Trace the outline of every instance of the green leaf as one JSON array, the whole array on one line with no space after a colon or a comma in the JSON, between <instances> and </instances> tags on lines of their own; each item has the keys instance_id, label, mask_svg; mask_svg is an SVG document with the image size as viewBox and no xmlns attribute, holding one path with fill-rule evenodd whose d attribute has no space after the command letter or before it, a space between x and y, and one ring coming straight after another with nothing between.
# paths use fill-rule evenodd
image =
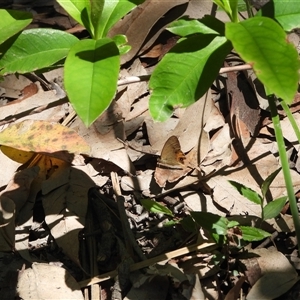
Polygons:
<instances>
[{"instance_id":1,"label":"green leaf","mask_svg":"<svg viewBox=\"0 0 300 300\"><path fill-rule=\"evenodd\" d=\"M225 37L205 35L199 36L192 36L182 40L168 52L155 69L150 79L149 86L152 92L149 102L149 109L152 117L157 121L166 121L172 114L175 107L185 107L192 104L205 94L218 74L219 70L223 63L225 57L230 52L231 46L228 42Z\"/></svg>"},{"instance_id":2,"label":"green leaf","mask_svg":"<svg viewBox=\"0 0 300 300\"><path fill-rule=\"evenodd\" d=\"M91 10L90 15L91 13L90 19L91 17L91 22L93 25L94 30L94 34L93 38L97 40L98 39L102 38L101 33L101 19L102 13L104 6L104 0L99 0L95 1L91 1Z\"/></svg>"},{"instance_id":3,"label":"green leaf","mask_svg":"<svg viewBox=\"0 0 300 300\"><path fill-rule=\"evenodd\" d=\"M91 35L92 37L94 33L93 27L90 20L90 16L91 10L90 1L88 0L57 0L57 1L67 12L74 19L88 30Z\"/></svg>"},{"instance_id":4,"label":"green leaf","mask_svg":"<svg viewBox=\"0 0 300 300\"><path fill-rule=\"evenodd\" d=\"M234 187L235 187L238 192L243 196L252 202L256 203L257 204L261 204L263 200L261 196L256 192L249 188L244 185L234 181L229 180L228 182Z\"/></svg>"},{"instance_id":5,"label":"green leaf","mask_svg":"<svg viewBox=\"0 0 300 300\"><path fill-rule=\"evenodd\" d=\"M164 228L165 227L168 227L177 225L179 222L179 220L169 220L163 223Z\"/></svg>"},{"instance_id":6,"label":"green leaf","mask_svg":"<svg viewBox=\"0 0 300 300\"><path fill-rule=\"evenodd\" d=\"M298 72L300 65L297 52L293 45L287 42L285 33L281 27L273 20L265 17L255 17L239 23L226 23L226 36L232 43L235 49L238 53L247 63L251 64L258 78L266 87L266 89L281 98L289 104L293 101L295 95L298 87L298 81L299 77Z\"/></svg>"},{"instance_id":7,"label":"green leaf","mask_svg":"<svg viewBox=\"0 0 300 300\"><path fill-rule=\"evenodd\" d=\"M238 22L238 0L213 0L214 4L215 3L223 9L227 14L232 22Z\"/></svg>"},{"instance_id":8,"label":"green leaf","mask_svg":"<svg viewBox=\"0 0 300 300\"><path fill-rule=\"evenodd\" d=\"M247 6L244 0L238 0L237 6L238 12L246 12L247 10Z\"/></svg>"},{"instance_id":9,"label":"green leaf","mask_svg":"<svg viewBox=\"0 0 300 300\"><path fill-rule=\"evenodd\" d=\"M201 21L194 19L189 19L186 17L184 17L179 20L177 20L171 23L166 29L176 35L178 35L184 37L190 35L199 33L204 34L208 34L219 35L219 31L214 30L212 27L208 26L204 23ZM217 18L212 18L217 22L215 23L220 22ZM221 22L223 24L223 28L224 28L224 24Z\"/></svg>"},{"instance_id":10,"label":"green leaf","mask_svg":"<svg viewBox=\"0 0 300 300\"><path fill-rule=\"evenodd\" d=\"M213 30L219 34L219 35L224 36L225 36L225 24L221 21L220 20L215 18L215 17L209 15L205 15L204 17L200 19L200 22L209 28Z\"/></svg>"},{"instance_id":11,"label":"green leaf","mask_svg":"<svg viewBox=\"0 0 300 300\"><path fill-rule=\"evenodd\" d=\"M112 26L129 12L135 7L140 4L144 2L144 0L117 0L115 1L105 1L104 6L102 13L101 19L99 21L98 28L98 32L99 36L103 37L107 36L108 32L112 27Z\"/></svg>"},{"instance_id":12,"label":"green leaf","mask_svg":"<svg viewBox=\"0 0 300 300\"><path fill-rule=\"evenodd\" d=\"M240 226L239 228L241 229L242 233L242 238L246 241L251 241L249 242L255 241L259 241L267 237L271 236L271 234L263 230L257 228L246 226Z\"/></svg>"},{"instance_id":13,"label":"green leaf","mask_svg":"<svg viewBox=\"0 0 300 300\"><path fill-rule=\"evenodd\" d=\"M262 196L264 199L267 192L268 191L271 184L275 178L281 170L281 168L279 168L279 169L275 171L267 177L263 183L262 182L261 190L262 192Z\"/></svg>"},{"instance_id":14,"label":"green leaf","mask_svg":"<svg viewBox=\"0 0 300 300\"><path fill-rule=\"evenodd\" d=\"M112 38L116 44L119 50L120 55L126 54L126 53L130 51L131 47L131 46L127 44L127 39L125 35L123 35L119 34L121 35L116 35Z\"/></svg>"},{"instance_id":15,"label":"green leaf","mask_svg":"<svg viewBox=\"0 0 300 300\"><path fill-rule=\"evenodd\" d=\"M181 224L185 231L194 233L198 231L197 225L194 220L191 216L188 216L184 217L184 218L180 220L180 224Z\"/></svg>"},{"instance_id":16,"label":"green leaf","mask_svg":"<svg viewBox=\"0 0 300 300\"><path fill-rule=\"evenodd\" d=\"M0 9L0 44L1 44L6 40L14 35L19 32L29 24L30 24L32 20L32 16L31 14L27 12L23 12L15 10L10 10Z\"/></svg>"},{"instance_id":17,"label":"green leaf","mask_svg":"<svg viewBox=\"0 0 300 300\"><path fill-rule=\"evenodd\" d=\"M265 220L277 217L279 215L287 200L287 196L282 196L284 197L279 198L268 203L263 209L263 214L264 218L263 219Z\"/></svg>"},{"instance_id":18,"label":"green leaf","mask_svg":"<svg viewBox=\"0 0 300 300\"><path fill-rule=\"evenodd\" d=\"M227 227L230 228L235 227L239 225L239 222L232 220L233 221L229 221Z\"/></svg>"},{"instance_id":19,"label":"green leaf","mask_svg":"<svg viewBox=\"0 0 300 300\"><path fill-rule=\"evenodd\" d=\"M140 199L142 206L148 210L149 211L155 213L160 213L174 217L174 216L171 210L170 210L166 207L155 201L150 199Z\"/></svg>"},{"instance_id":20,"label":"green leaf","mask_svg":"<svg viewBox=\"0 0 300 300\"><path fill-rule=\"evenodd\" d=\"M300 28L300 7L298 1L290 1L274 0L269 2L262 7L260 11L255 16L263 16L267 17L274 18L278 21L285 31L289 32L296 28Z\"/></svg>"},{"instance_id":21,"label":"green leaf","mask_svg":"<svg viewBox=\"0 0 300 300\"><path fill-rule=\"evenodd\" d=\"M72 47L66 59L64 73L64 81L66 90L73 107L86 126L88 126L108 107L112 100L116 91L120 64L120 58L117 46L112 39L106 38L98 40L82 40Z\"/></svg>"},{"instance_id":22,"label":"green leaf","mask_svg":"<svg viewBox=\"0 0 300 300\"><path fill-rule=\"evenodd\" d=\"M8 41L0 45L0 52L6 52L1 58L0 61L1 76L10 73L25 73L48 67L66 57L69 50L78 40L75 36L60 30L48 29L30 29L22 32L13 43L12 46Z\"/></svg>"},{"instance_id":23,"label":"green leaf","mask_svg":"<svg viewBox=\"0 0 300 300\"><path fill-rule=\"evenodd\" d=\"M191 215L194 219L199 225L207 230L212 234L225 235L227 234L228 224L228 220L225 218L218 215L206 212L191 212Z\"/></svg>"}]
</instances>

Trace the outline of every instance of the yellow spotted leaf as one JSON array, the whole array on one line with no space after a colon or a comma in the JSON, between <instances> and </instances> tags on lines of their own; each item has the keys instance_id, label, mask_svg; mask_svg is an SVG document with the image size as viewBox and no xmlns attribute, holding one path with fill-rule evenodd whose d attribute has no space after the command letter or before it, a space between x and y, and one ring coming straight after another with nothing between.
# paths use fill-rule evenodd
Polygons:
<instances>
[{"instance_id":1,"label":"yellow spotted leaf","mask_svg":"<svg viewBox=\"0 0 300 300\"><path fill-rule=\"evenodd\" d=\"M74 154L90 154L90 147L82 137L80 136L73 130L60 124L43 121L27 120L11 125L1 132L0 133L0 145L11 147L19 150L38 153L52 153L64 151Z\"/></svg>"},{"instance_id":2,"label":"yellow spotted leaf","mask_svg":"<svg viewBox=\"0 0 300 300\"><path fill-rule=\"evenodd\" d=\"M29 161L35 154L31 152L21 150L6 146L2 145L1 148L1 150L6 156L15 161L23 164Z\"/></svg>"}]
</instances>

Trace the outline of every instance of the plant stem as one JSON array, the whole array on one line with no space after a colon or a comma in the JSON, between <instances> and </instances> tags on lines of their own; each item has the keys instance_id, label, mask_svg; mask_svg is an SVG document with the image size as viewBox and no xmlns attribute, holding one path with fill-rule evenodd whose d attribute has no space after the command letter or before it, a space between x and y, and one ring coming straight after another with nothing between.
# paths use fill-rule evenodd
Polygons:
<instances>
[{"instance_id":1,"label":"plant stem","mask_svg":"<svg viewBox=\"0 0 300 300\"><path fill-rule=\"evenodd\" d=\"M286 114L292 126L297 137L299 144L300 142L300 133L298 125L295 120L295 119L292 114L287 104L283 101L280 102L280 103Z\"/></svg>"},{"instance_id":2,"label":"plant stem","mask_svg":"<svg viewBox=\"0 0 300 300\"><path fill-rule=\"evenodd\" d=\"M248 1L250 0L244 0L246 5L248 15L248 19L249 18L253 17L253 14L250 2Z\"/></svg>"},{"instance_id":3,"label":"plant stem","mask_svg":"<svg viewBox=\"0 0 300 300\"><path fill-rule=\"evenodd\" d=\"M298 256L300 249L300 221L298 211L294 190L289 167L287 154L286 152L285 145L281 128L280 121L278 113L275 102L275 98L272 96L268 96L268 100L271 113L272 120L274 127L275 135L278 147L278 150L282 167L286 187L290 205L290 207L294 223L297 238L298 248Z\"/></svg>"}]
</instances>

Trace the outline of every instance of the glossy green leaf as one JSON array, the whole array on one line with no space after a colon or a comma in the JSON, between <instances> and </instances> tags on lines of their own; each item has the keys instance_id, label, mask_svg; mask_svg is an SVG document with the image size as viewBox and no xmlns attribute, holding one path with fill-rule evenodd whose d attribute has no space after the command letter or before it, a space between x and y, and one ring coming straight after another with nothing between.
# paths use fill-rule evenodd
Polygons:
<instances>
[{"instance_id":1,"label":"glossy green leaf","mask_svg":"<svg viewBox=\"0 0 300 300\"><path fill-rule=\"evenodd\" d=\"M232 22L238 22L238 0L213 0L214 4L215 3L223 9L229 17Z\"/></svg>"},{"instance_id":2,"label":"glossy green leaf","mask_svg":"<svg viewBox=\"0 0 300 300\"><path fill-rule=\"evenodd\" d=\"M243 240L252 242L253 241L259 241L267 237L271 236L271 234L261 229L252 227L245 226L241 226L238 228L240 228L242 232L242 236Z\"/></svg>"},{"instance_id":3,"label":"glossy green leaf","mask_svg":"<svg viewBox=\"0 0 300 300\"><path fill-rule=\"evenodd\" d=\"M244 185L234 181L229 180L228 182L234 187L235 187L238 192L243 196L252 202L256 203L257 204L261 204L263 200L261 196L256 192L249 188Z\"/></svg>"},{"instance_id":4,"label":"glossy green leaf","mask_svg":"<svg viewBox=\"0 0 300 300\"><path fill-rule=\"evenodd\" d=\"M279 198L270 202L263 208L263 212L264 220L265 220L277 217L279 215L287 200L287 196L285 196L280 198Z\"/></svg>"},{"instance_id":5,"label":"glossy green leaf","mask_svg":"<svg viewBox=\"0 0 300 300\"><path fill-rule=\"evenodd\" d=\"M22 30L23 29L29 24L31 23L32 19L32 15L29 13L24 11L10 10L0 9L0 44L1 44L6 40Z\"/></svg>"},{"instance_id":6,"label":"glossy green leaf","mask_svg":"<svg viewBox=\"0 0 300 300\"><path fill-rule=\"evenodd\" d=\"M208 34L219 35L219 31L217 31L211 26L206 25L202 20L190 19L189 19L185 17L171 23L167 28L168 31L172 32L172 33L183 37L194 34L200 33L204 34ZM213 19L215 23L221 22L220 21L214 18Z\"/></svg>"},{"instance_id":7,"label":"glossy green leaf","mask_svg":"<svg viewBox=\"0 0 300 300\"><path fill-rule=\"evenodd\" d=\"M184 217L184 218L180 220L180 224L181 224L185 231L194 233L198 231L199 230L198 226L195 222L193 218L191 216L188 216Z\"/></svg>"},{"instance_id":8,"label":"glossy green leaf","mask_svg":"<svg viewBox=\"0 0 300 300\"><path fill-rule=\"evenodd\" d=\"M17 38L12 45L5 42L0 47L0 52L4 51L5 53L0 60L0 74L3 75L10 73L25 73L48 67L61 60L66 57L72 45L73 45L79 40L74 36L61 30L47 29L30 29L22 32Z\"/></svg>"},{"instance_id":9,"label":"glossy green leaf","mask_svg":"<svg viewBox=\"0 0 300 300\"><path fill-rule=\"evenodd\" d=\"M202 227L206 229L211 233L214 233L220 235L226 235L228 227L227 228L228 222L229 221L225 218L215 214L207 212L191 212L191 215L196 222Z\"/></svg>"},{"instance_id":10,"label":"glossy green leaf","mask_svg":"<svg viewBox=\"0 0 300 300\"><path fill-rule=\"evenodd\" d=\"M108 32L112 27L112 26L129 12L135 7L140 4L144 2L144 0L118 0L114 1L105 1L104 7L102 13L102 15L99 21L98 28L99 29L98 34L99 36L103 37L107 36Z\"/></svg>"},{"instance_id":11,"label":"glossy green leaf","mask_svg":"<svg viewBox=\"0 0 300 300\"><path fill-rule=\"evenodd\" d=\"M143 207L149 211L155 213L160 213L174 217L174 216L171 210L170 210L166 207L155 201L150 199L142 199L140 200Z\"/></svg>"},{"instance_id":12,"label":"glossy green leaf","mask_svg":"<svg viewBox=\"0 0 300 300\"><path fill-rule=\"evenodd\" d=\"M72 47L66 59L64 73L64 81L66 90L70 101L75 110L86 126L89 126L110 104L114 96L117 87L117 83L120 65L120 58L118 48L112 39L106 38L98 40L82 40Z\"/></svg>"},{"instance_id":13,"label":"glossy green leaf","mask_svg":"<svg viewBox=\"0 0 300 300\"><path fill-rule=\"evenodd\" d=\"M267 177L263 183L262 184L261 189L263 198L264 198L269 189L270 186L273 181L278 174L281 170L281 168L279 168L279 169L275 171Z\"/></svg>"},{"instance_id":14,"label":"glossy green leaf","mask_svg":"<svg viewBox=\"0 0 300 300\"><path fill-rule=\"evenodd\" d=\"M90 0L57 0L57 1L67 12L74 19L79 23L85 27L90 33L93 37L94 32L92 24L90 18L91 9Z\"/></svg>"},{"instance_id":15,"label":"glossy green leaf","mask_svg":"<svg viewBox=\"0 0 300 300\"><path fill-rule=\"evenodd\" d=\"M128 42L126 37L127 36L119 34L121 35L116 35L112 38L116 44L119 50L120 55L126 54L126 53L130 51L131 47L127 42Z\"/></svg>"},{"instance_id":16,"label":"glossy green leaf","mask_svg":"<svg viewBox=\"0 0 300 300\"><path fill-rule=\"evenodd\" d=\"M237 6L238 12L247 12L247 6L244 0L238 0Z\"/></svg>"},{"instance_id":17,"label":"glossy green leaf","mask_svg":"<svg viewBox=\"0 0 300 300\"><path fill-rule=\"evenodd\" d=\"M251 64L259 80L265 85L266 89L285 101L289 104L293 101L295 95L298 87L298 82L299 76L298 72L300 66L297 52L293 45L287 42L285 33L281 27L276 22L269 18L263 17L255 17L239 23L226 23L226 36L232 43L235 49L238 53L247 63Z\"/></svg>"},{"instance_id":18,"label":"glossy green leaf","mask_svg":"<svg viewBox=\"0 0 300 300\"><path fill-rule=\"evenodd\" d=\"M94 34L93 38L95 39L99 39L102 37L101 34L101 21L102 13L104 6L104 0L98 0L96 1L91 1L91 10L90 14L91 22L93 26L94 30Z\"/></svg>"},{"instance_id":19,"label":"glossy green leaf","mask_svg":"<svg viewBox=\"0 0 300 300\"><path fill-rule=\"evenodd\" d=\"M261 8L261 10L257 14L257 16L263 16L267 17L274 18L278 21L285 31L289 32L296 28L300 28L300 6L298 1L290 1L274 0L269 2Z\"/></svg>"},{"instance_id":20,"label":"glossy green leaf","mask_svg":"<svg viewBox=\"0 0 300 300\"><path fill-rule=\"evenodd\" d=\"M149 103L149 109L152 117L157 121L166 121L172 114L175 107L187 107L203 96L217 76L220 68L226 56L231 49L231 44L227 42L226 37L205 35L199 36L192 36L182 40L168 52L155 69L150 79L149 86L152 91Z\"/></svg>"},{"instance_id":21,"label":"glossy green leaf","mask_svg":"<svg viewBox=\"0 0 300 300\"><path fill-rule=\"evenodd\" d=\"M239 225L239 222L238 222L234 220L230 221L229 220L227 227L230 228L235 227Z\"/></svg>"}]
</instances>

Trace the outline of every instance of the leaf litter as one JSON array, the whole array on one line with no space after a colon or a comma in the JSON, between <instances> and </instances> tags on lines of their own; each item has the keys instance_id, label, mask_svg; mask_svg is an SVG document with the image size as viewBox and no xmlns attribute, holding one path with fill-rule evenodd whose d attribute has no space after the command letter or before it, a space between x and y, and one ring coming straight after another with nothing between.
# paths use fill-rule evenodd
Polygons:
<instances>
[{"instance_id":1,"label":"leaf litter","mask_svg":"<svg viewBox=\"0 0 300 300\"><path fill-rule=\"evenodd\" d=\"M235 88L240 80L249 92L248 78L234 75L227 76L226 90L231 93L232 104L227 112L221 104L229 100L221 98L220 90L209 90L203 98L186 109L176 108L174 117L163 123L154 123L148 112L149 93L145 81L119 87L116 97L109 109L89 128L85 128L66 101L62 88L54 89L54 83L61 80L57 74L52 77L45 73L49 85L23 77L7 76L1 86L2 100L10 103L0 108L1 133L1 149L12 161L0 154L1 165L10 172L3 172L0 197L1 225L1 295L9 295L8 281L9 271L20 274L18 280L14 283L21 298L51 298L93 299L101 293L104 298L121 298L117 291L129 290L126 299L140 299L149 296L164 300L169 292L174 299L178 291L187 299L205 299L205 294L214 299L220 297L219 285L226 299L237 299L241 290L247 290L247 299L267 299L284 294L297 282L298 261L292 256L295 252L294 229L291 217L288 212L261 224L261 207L245 199L229 184L228 180L239 182L259 193L262 182L279 167L276 145L268 117L259 125L259 108L249 107L243 94ZM239 253L238 257L223 254L221 249L209 240L204 231L192 231L190 222L180 223L192 211L203 211L225 216L230 220L238 220L240 224L263 228L277 238L276 248L266 242L262 249L255 249L256 244L242 245L247 253ZM132 51L122 59L127 62L131 60L130 67L121 70L121 76L146 76L151 68L147 63L147 55L143 55L156 40L156 33L144 44L150 29L176 4L187 4L187 1L179 1L156 9L152 19L145 18L136 10L137 18L130 14L113 29L117 32L128 23L127 33L132 42ZM172 135L178 138L189 165L188 171L183 169L175 177L173 169L167 169L167 176L158 172L156 163L164 144ZM294 187L298 190L300 184L298 155L299 145L285 117L282 123L285 138L288 142ZM170 218L163 214L154 214L144 209L139 200L151 197L175 214L174 224L169 225ZM281 171L270 187L266 201L285 195L285 186ZM56 20L65 30L75 26L64 17ZM186 12L194 15L200 1L190 1ZM120 183L119 193L111 182L116 175ZM295 98L293 114L298 121L298 102ZM288 250L280 250L285 239L290 242ZM241 246L234 238L230 246L236 249ZM145 10L155 6L154 1L149 1ZM91 298L87 294L87 286L91 286ZM107 285L109 278L115 278L114 282ZM51 18L41 19L51 24ZM124 212L129 221L124 223ZM237 276L237 270L246 270ZM252 97L261 98L253 92ZM60 294L53 294L59 288ZM85 290L84 296L79 289ZM11 255L12 251L20 255Z\"/></svg>"}]
</instances>

